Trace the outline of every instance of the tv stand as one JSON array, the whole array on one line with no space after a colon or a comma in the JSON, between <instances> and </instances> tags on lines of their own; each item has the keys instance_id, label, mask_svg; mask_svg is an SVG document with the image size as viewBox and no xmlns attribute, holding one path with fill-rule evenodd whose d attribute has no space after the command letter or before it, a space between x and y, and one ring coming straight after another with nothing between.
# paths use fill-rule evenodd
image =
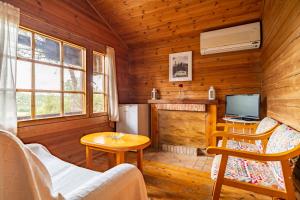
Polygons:
<instances>
[{"instance_id":1,"label":"tv stand","mask_svg":"<svg viewBox=\"0 0 300 200\"><path fill-rule=\"evenodd\" d=\"M257 121L257 119L246 117L234 117L230 119L234 119L246 121Z\"/></svg>"},{"instance_id":2,"label":"tv stand","mask_svg":"<svg viewBox=\"0 0 300 200\"><path fill-rule=\"evenodd\" d=\"M259 120L251 118L243 117L231 117L227 116L222 119L226 122L236 123L249 124L256 124L260 122Z\"/></svg>"}]
</instances>

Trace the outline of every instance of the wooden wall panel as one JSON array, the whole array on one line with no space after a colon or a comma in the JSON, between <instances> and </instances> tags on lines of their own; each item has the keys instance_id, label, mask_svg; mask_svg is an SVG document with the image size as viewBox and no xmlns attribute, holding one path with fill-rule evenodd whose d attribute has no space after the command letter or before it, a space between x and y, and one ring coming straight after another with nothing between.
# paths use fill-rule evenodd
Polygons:
<instances>
[{"instance_id":1,"label":"wooden wall panel","mask_svg":"<svg viewBox=\"0 0 300 200\"><path fill-rule=\"evenodd\" d=\"M270 0L265 0L263 16L263 35L264 39L262 55L263 81L263 88L262 92L267 106L267 111L268 115L299 130L300 130L300 81L300 68L299 64L300 50L300 1L296 0L285 1L281 0L274 1Z\"/></svg>"},{"instance_id":2,"label":"wooden wall panel","mask_svg":"<svg viewBox=\"0 0 300 200\"><path fill-rule=\"evenodd\" d=\"M165 144L185 146L189 147L204 148L206 147L206 133L205 133L207 113L201 112L174 111L158 110L159 125L158 129L159 133L159 140L160 145Z\"/></svg>"},{"instance_id":3,"label":"wooden wall panel","mask_svg":"<svg viewBox=\"0 0 300 200\"><path fill-rule=\"evenodd\" d=\"M141 0L137 1L131 0L114 1L106 0L89 0L94 6L108 21L124 40L130 48L129 59L130 57L130 81L131 93L128 95L131 97L130 102L137 103L145 103L150 97L151 88L156 87L161 91L161 98L172 99L176 98L178 92L177 83L170 83L168 80L168 57L170 53L186 51L193 51L193 82L183 82L187 98L207 98L207 91L210 85L215 85L220 103L219 109L219 117L224 116L224 98L226 94L253 93L260 93L261 83L260 50L256 50L232 53L218 54L206 56L200 56L200 40L199 36L200 32L243 24L260 20L263 0L206 0L202 1L196 0L165 1L161 0Z\"/></svg>"},{"instance_id":4,"label":"wooden wall panel","mask_svg":"<svg viewBox=\"0 0 300 200\"><path fill-rule=\"evenodd\" d=\"M84 166L85 156L85 146L80 144L80 138L86 134L102 131L110 131L113 129L109 126L107 116L101 116L103 117L86 118L62 122L52 123L42 123L38 125L32 126L26 126L18 128L18 136L26 143L39 143L44 145L48 148L51 153L64 160L75 164Z\"/></svg>"},{"instance_id":5,"label":"wooden wall panel","mask_svg":"<svg viewBox=\"0 0 300 200\"><path fill-rule=\"evenodd\" d=\"M92 59L91 54L92 50L105 51L105 46L108 45L114 47L116 52L116 60L120 102L128 102L128 97L127 93L129 86L128 77L128 49L122 46L120 40L114 36L111 31L89 6L85 1L81 0L69 1L71 0L41 0L37 1L33 0L4 0L7 2L21 9L21 25L28 28L77 44L86 48L88 53L87 60L87 74L90 74L92 67ZM19 124L18 135L24 142L28 143L35 142L44 144L53 153L57 156L67 161L74 163L78 163L84 161L84 146L80 145L79 140L82 135L93 132L100 131L108 131L113 129L109 125L108 116L92 117L91 118L88 111L88 115L83 117L67 118L63 121L55 120L44 120L37 123L25 123Z\"/></svg>"},{"instance_id":6,"label":"wooden wall panel","mask_svg":"<svg viewBox=\"0 0 300 200\"><path fill-rule=\"evenodd\" d=\"M178 84L183 83L185 96L191 99L204 99L208 98L208 89L212 84L215 88L219 102L218 109L218 117L223 117L225 112L225 94L231 94L254 93L260 93L261 83L260 50L241 51L241 52L217 54L213 55L201 56L199 50L199 34L192 37L179 38L173 41L163 43L156 46L151 45L131 50L131 67L130 71L132 88L132 102L145 103L150 97L152 88L156 88L160 91L161 99L173 99L177 97L179 89ZM169 82L168 74L169 72L169 53L187 51L193 51L193 81L187 82Z\"/></svg>"},{"instance_id":7,"label":"wooden wall panel","mask_svg":"<svg viewBox=\"0 0 300 200\"><path fill-rule=\"evenodd\" d=\"M260 20L262 8L262 0L250 0L242 1L238 0L218 1L209 0L203 1L190 0L176 1L162 1L158 0L150 1L145 0L137 1L125 0L117 4L107 0L90 0L93 4L108 20L128 45L130 49L129 57L130 59L130 81L129 85L131 86L130 101L136 103L146 103L150 96L151 91L154 87L160 90L162 99L173 99L177 97L178 93L178 85L180 82L172 83L168 81L169 53L188 51L193 51L193 81L189 82L183 82L185 93L187 98L208 98L207 92L210 85L214 85L217 91L217 96L220 101L218 112L219 117L224 116L224 99L226 94L256 93L260 93L261 85L260 50L253 50L202 56L200 54L200 32L210 30L242 24Z\"/></svg>"}]
</instances>

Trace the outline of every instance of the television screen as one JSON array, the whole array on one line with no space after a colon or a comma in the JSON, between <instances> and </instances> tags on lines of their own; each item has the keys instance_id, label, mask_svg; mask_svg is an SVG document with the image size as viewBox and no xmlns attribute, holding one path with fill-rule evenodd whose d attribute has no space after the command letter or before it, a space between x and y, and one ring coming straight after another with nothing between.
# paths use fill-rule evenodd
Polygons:
<instances>
[{"instance_id":1,"label":"television screen","mask_svg":"<svg viewBox=\"0 0 300 200\"><path fill-rule=\"evenodd\" d=\"M260 95L258 94L249 94L251 95L246 94L244 95L227 95L226 98L226 115L233 115L243 117L248 117L259 118L260 97Z\"/></svg>"}]
</instances>

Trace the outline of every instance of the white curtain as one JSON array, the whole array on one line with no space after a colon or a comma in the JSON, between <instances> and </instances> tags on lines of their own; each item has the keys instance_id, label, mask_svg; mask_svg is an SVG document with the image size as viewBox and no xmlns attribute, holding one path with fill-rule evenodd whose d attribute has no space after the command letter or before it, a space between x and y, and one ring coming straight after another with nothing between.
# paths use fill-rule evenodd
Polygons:
<instances>
[{"instance_id":1,"label":"white curtain","mask_svg":"<svg viewBox=\"0 0 300 200\"><path fill-rule=\"evenodd\" d=\"M106 76L108 77L107 82L108 83L106 88L107 90L106 92L108 96L108 114L110 121L119 121L118 99L117 84L116 70L115 57L115 53L114 48L110 47L107 47L106 50L105 62Z\"/></svg>"},{"instance_id":2,"label":"white curtain","mask_svg":"<svg viewBox=\"0 0 300 200\"><path fill-rule=\"evenodd\" d=\"M17 41L19 22L20 14L20 10L4 2L0 1L0 129L6 130L11 132L15 134L17 133L17 123L16 100L16 89L15 85L16 75L16 61Z\"/></svg>"}]
</instances>

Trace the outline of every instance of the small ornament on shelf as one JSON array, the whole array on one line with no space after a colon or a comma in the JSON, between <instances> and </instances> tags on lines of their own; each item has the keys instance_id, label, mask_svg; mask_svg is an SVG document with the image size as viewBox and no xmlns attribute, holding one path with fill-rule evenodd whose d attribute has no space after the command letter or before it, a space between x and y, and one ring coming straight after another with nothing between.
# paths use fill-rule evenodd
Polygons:
<instances>
[{"instance_id":1,"label":"small ornament on shelf","mask_svg":"<svg viewBox=\"0 0 300 200\"><path fill-rule=\"evenodd\" d=\"M159 94L157 89L155 88L153 88L151 94L151 99L153 100L155 100L159 99Z\"/></svg>"},{"instance_id":2,"label":"small ornament on shelf","mask_svg":"<svg viewBox=\"0 0 300 200\"><path fill-rule=\"evenodd\" d=\"M210 86L209 90L208 91L208 99L211 100L215 100L216 98L216 94L215 90L213 86Z\"/></svg>"},{"instance_id":3,"label":"small ornament on shelf","mask_svg":"<svg viewBox=\"0 0 300 200\"><path fill-rule=\"evenodd\" d=\"M178 85L179 89L178 99L179 99L183 100L185 97L183 88L183 84L180 84Z\"/></svg>"}]
</instances>

